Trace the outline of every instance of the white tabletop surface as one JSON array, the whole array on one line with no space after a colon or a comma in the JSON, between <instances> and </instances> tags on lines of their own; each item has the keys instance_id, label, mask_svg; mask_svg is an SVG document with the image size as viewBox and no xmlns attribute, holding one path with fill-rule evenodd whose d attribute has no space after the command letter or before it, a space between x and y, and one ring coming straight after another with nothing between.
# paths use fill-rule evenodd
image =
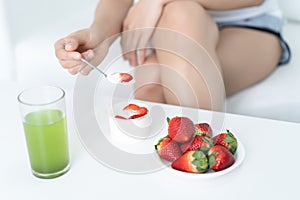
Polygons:
<instances>
[{"instance_id":1,"label":"white tabletop surface","mask_svg":"<svg viewBox=\"0 0 300 200\"><path fill-rule=\"evenodd\" d=\"M262 199L286 199L293 200L300 199L299 187L300 171L299 147L300 135L300 124L228 114L225 115L224 127L230 128L244 144L246 155L245 159L240 167L228 174L212 180L202 180L194 176L179 176L165 169L154 173L135 175L118 172L104 166L92 158L81 144L76 133L72 117L70 91L67 91L67 97L68 117L68 125L70 137L70 147L72 162L70 172L56 179L46 180L36 178L31 174L24 135L16 98L18 94L24 86L11 82L0 82L1 97L0 102L0 137L0 200L18 200L88 199L163 199L170 198L178 199L182 197L197 199L241 199L245 200Z\"/></svg>"}]
</instances>

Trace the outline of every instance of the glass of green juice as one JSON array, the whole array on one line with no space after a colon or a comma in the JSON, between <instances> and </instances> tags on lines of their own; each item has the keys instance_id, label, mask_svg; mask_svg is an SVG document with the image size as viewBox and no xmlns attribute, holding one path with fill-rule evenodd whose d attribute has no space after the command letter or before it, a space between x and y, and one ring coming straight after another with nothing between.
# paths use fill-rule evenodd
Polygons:
<instances>
[{"instance_id":1,"label":"glass of green juice","mask_svg":"<svg viewBox=\"0 0 300 200\"><path fill-rule=\"evenodd\" d=\"M65 94L64 90L60 88L52 86L43 86L39 87L31 88L20 93L18 97L25 135L31 168L32 172L36 177L48 179L60 176L66 173L70 167L70 163L68 143L68 136L66 123Z\"/></svg>"}]
</instances>

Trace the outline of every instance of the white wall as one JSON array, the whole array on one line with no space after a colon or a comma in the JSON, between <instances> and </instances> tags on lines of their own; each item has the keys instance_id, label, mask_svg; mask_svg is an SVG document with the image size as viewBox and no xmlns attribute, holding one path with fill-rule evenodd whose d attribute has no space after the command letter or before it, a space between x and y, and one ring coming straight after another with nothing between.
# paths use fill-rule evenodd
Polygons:
<instances>
[{"instance_id":1,"label":"white wall","mask_svg":"<svg viewBox=\"0 0 300 200\"><path fill-rule=\"evenodd\" d=\"M0 0L4 2L4 6L8 22L8 26L10 34L13 40L14 45L22 41L31 35L46 27L54 25L59 22L75 15L82 10L89 6L94 5L97 0ZM89 13L86 14L89 16Z\"/></svg>"},{"instance_id":2,"label":"white wall","mask_svg":"<svg viewBox=\"0 0 300 200\"><path fill-rule=\"evenodd\" d=\"M54 54L54 44L56 40L76 30L83 28L88 27L92 21L98 0L8 0L0 0L0 39L1 49L0 80L7 79L13 79L22 84L27 83L39 84L66 85L70 86L70 83L74 78L61 68Z\"/></svg>"},{"instance_id":3,"label":"white wall","mask_svg":"<svg viewBox=\"0 0 300 200\"><path fill-rule=\"evenodd\" d=\"M299 13L300 5L300 1L298 0L277 0L278 3L280 7L283 12L284 16L289 19L289 20L300 21L300 11Z\"/></svg>"},{"instance_id":4,"label":"white wall","mask_svg":"<svg viewBox=\"0 0 300 200\"><path fill-rule=\"evenodd\" d=\"M4 4L3 0L0 0L0 46L1 44L0 51L0 80L12 80L14 77L14 72L13 55L10 36L7 27L6 12L5 14Z\"/></svg>"}]
</instances>

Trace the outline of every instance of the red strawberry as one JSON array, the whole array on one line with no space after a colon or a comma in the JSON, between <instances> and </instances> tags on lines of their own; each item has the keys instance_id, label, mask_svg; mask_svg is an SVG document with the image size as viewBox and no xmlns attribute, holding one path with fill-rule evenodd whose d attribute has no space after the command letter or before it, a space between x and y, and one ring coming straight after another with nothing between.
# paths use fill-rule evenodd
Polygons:
<instances>
[{"instance_id":1,"label":"red strawberry","mask_svg":"<svg viewBox=\"0 0 300 200\"><path fill-rule=\"evenodd\" d=\"M148 109L145 107L141 107L135 104L130 104L126 106L122 109L129 112L130 116L128 119L135 119L143 116L147 114L148 113Z\"/></svg>"},{"instance_id":2,"label":"red strawberry","mask_svg":"<svg viewBox=\"0 0 300 200\"><path fill-rule=\"evenodd\" d=\"M206 154L213 145L213 143L212 139L206 136L202 136L196 135L192 141L190 142L185 143L180 146L181 151L184 152L194 150L200 150L204 152Z\"/></svg>"},{"instance_id":3,"label":"red strawberry","mask_svg":"<svg viewBox=\"0 0 300 200\"><path fill-rule=\"evenodd\" d=\"M194 124L189 118L185 117L173 117L169 122L168 133L169 137L173 139L175 141L181 143L189 141L193 136L195 131Z\"/></svg>"},{"instance_id":4,"label":"red strawberry","mask_svg":"<svg viewBox=\"0 0 300 200\"><path fill-rule=\"evenodd\" d=\"M216 145L211 148L208 153L209 159L209 167L215 171L220 171L225 169L231 166L235 161L235 159L231 153L224 147L220 145Z\"/></svg>"},{"instance_id":5,"label":"red strawberry","mask_svg":"<svg viewBox=\"0 0 300 200\"><path fill-rule=\"evenodd\" d=\"M195 124L195 134L200 135L205 135L211 137L212 137L212 131L213 133L212 129L208 123L198 123L200 124Z\"/></svg>"},{"instance_id":6,"label":"red strawberry","mask_svg":"<svg viewBox=\"0 0 300 200\"><path fill-rule=\"evenodd\" d=\"M135 104L131 104L133 103L129 104L122 109L125 110L129 112L134 112L140 108L141 107Z\"/></svg>"},{"instance_id":7,"label":"red strawberry","mask_svg":"<svg viewBox=\"0 0 300 200\"><path fill-rule=\"evenodd\" d=\"M120 82L124 82L122 83L126 82L125 83L129 82L133 79L132 75L131 75L127 73L119 73L120 77Z\"/></svg>"},{"instance_id":8,"label":"red strawberry","mask_svg":"<svg viewBox=\"0 0 300 200\"><path fill-rule=\"evenodd\" d=\"M148 109L145 107L140 107L137 112L138 115L144 115L148 113Z\"/></svg>"},{"instance_id":9,"label":"red strawberry","mask_svg":"<svg viewBox=\"0 0 300 200\"><path fill-rule=\"evenodd\" d=\"M165 138L160 139L158 143L155 146L155 148L160 156L160 157L164 159L172 162L176 160L181 156L181 152L177 143L173 141L168 137L163 137Z\"/></svg>"},{"instance_id":10,"label":"red strawberry","mask_svg":"<svg viewBox=\"0 0 300 200\"><path fill-rule=\"evenodd\" d=\"M208 160L206 156L202 151L198 150L194 151L189 151L183 154L179 159L175 160L172 164L172 168L174 168L174 169L186 172L195 173L205 173L208 169Z\"/></svg>"},{"instance_id":11,"label":"red strawberry","mask_svg":"<svg viewBox=\"0 0 300 200\"><path fill-rule=\"evenodd\" d=\"M130 116L129 119L135 119L143 116L147 114L148 112L147 108L143 107L140 107L135 113L135 114Z\"/></svg>"},{"instance_id":12,"label":"red strawberry","mask_svg":"<svg viewBox=\"0 0 300 200\"><path fill-rule=\"evenodd\" d=\"M123 119L126 120L128 119L124 117L119 115L116 115L115 118L119 119Z\"/></svg>"},{"instance_id":13,"label":"red strawberry","mask_svg":"<svg viewBox=\"0 0 300 200\"><path fill-rule=\"evenodd\" d=\"M221 145L225 147L227 149L233 154L236 152L237 146L237 140L232 133L228 130L227 129L227 133L222 133L214 137L213 138L214 144L217 145Z\"/></svg>"}]
</instances>

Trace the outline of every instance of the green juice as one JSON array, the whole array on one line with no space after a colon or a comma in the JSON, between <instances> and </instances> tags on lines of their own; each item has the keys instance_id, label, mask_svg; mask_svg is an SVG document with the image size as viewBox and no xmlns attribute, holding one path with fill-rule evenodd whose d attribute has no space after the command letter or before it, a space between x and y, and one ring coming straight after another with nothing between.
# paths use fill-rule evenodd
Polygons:
<instances>
[{"instance_id":1,"label":"green juice","mask_svg":"<svg viewBox=\"0 0 300 200\"><path fill-rule=\"evenodd\" d=\"M29 154L31 166L34 174L38 176L38 174L54 174L64 170L69 166L68 138L67 133L66 122L64 113L59 110L43 110L30 113L26 115L23 123L24 127Z\"/></svg>"}]
</instances>

